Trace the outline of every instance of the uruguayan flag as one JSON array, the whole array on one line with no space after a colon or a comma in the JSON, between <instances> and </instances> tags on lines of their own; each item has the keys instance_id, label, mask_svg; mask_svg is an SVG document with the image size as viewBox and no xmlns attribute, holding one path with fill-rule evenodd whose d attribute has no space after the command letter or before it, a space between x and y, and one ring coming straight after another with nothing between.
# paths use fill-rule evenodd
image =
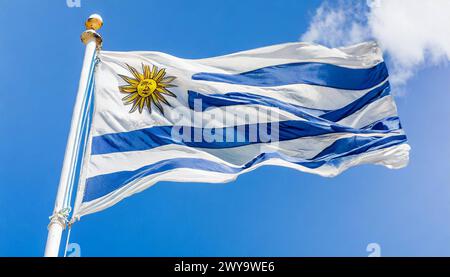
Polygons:
<instances>
[{"instance_id":1,"label":"uruguayan flag","mask_svg":"<svg viewBox=\"0 0 450 277\"><path fill-rule=\"evenodd\" d=\"M219 183L232 181L239 175L263 165L279 165L325 176L335 176L350 167L365 163L381 164L389 168L400 168L407 164L409 147L400 123L388 80L388 73L379 47L373 41L343 48L331 48L305 43L289 43L205 59L183 59L157 52L100 52L94 75L94 108L74 213L76 218L109 207L122 199L147 188L160 181Z\"/></svg>"}]
</instances>

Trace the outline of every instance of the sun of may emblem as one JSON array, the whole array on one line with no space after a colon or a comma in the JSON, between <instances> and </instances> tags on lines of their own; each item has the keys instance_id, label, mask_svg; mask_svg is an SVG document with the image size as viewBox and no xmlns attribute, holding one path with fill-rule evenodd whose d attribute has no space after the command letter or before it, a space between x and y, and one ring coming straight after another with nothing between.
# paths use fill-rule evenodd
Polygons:
<instances>
[{"instance_id":1,"label":"sun of may emblem","mask_svg":"<svg viewBox=\"0 0 450 277\"><path fill-rule=\"evenodd\" d=\"M120 93L129 94L121 99L126 106L132 104L131 113L137 110L141 113L146 106L150 114L152 111L152 103L157 107L162 114L164 114L164 110L161 102L171 107L170 103L165 99L165 95L177 98L175 94L167 89L171 87L175 87L177 86L170 83L177 78L173 76L165 76L166 72L164 68L158 70L158 67L154 65L151 69L149 65L142 64L142 73L138 72L135 68L127 64L128 69L132 73L133 77L129 77L118 74L128 85L119 86Z\"/></svg>"}]
</instances>

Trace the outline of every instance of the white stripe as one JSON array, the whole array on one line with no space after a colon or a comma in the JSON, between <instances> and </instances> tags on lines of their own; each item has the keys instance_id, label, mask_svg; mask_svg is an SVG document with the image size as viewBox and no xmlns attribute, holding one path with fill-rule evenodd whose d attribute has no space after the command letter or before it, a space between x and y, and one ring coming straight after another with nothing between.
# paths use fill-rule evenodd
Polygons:
<instances>
[{"instance_id":1,"label":"white stripe","mask_svg":"<svg viewBox=\"0 0 450 277\"><path fill-rule=\"evenodd\" d=\"M224 94L230 92L248 93L258 95L265 97L270 97L287 103L312 109L329 110L333 110L341 108L360 98L370 91L386 83L386 80L371 88L363 90L351 90L337 89L328 87L302 84L295 84L282 86L268 87L258 87L241 85L206 81L195 81L185 90L190 90L204 94Z\"/></svg>"},{"instance_id":2,"label":"white stripe","mask_svg":"<svg viewBox=\"0 0 450 277\"><path fill-rule=\"evenodd\" d=\"M379 47L375 42L367 42L349 47L341 48L328 48L324 46L301 42L296 42L270 46L231 54L223 56L197 60L203 64L221 69L224 71L238 73L276 64L299 62L315 62L332 64L344 67L353 68L369 68L383 61L382 52Z\"/></svg>"},{"instance_id":3,"label":"white stripe","mask_svg":"<svg viewBox=\"0 0 450 277\"><path fill-rule=\"evenodd\" d=\"M329 48L319 45L300 42L281 44L244 51L222 56L213 57L204 59L184 59L172 56L164 53L143 51L135 52L125 52L103 51L99 54L103 63L108 61L139 64L142 62L154 63L166 66L171 65L176 65L185 72L191 72L191 73L204 71L218 73L239 73L274 65L298 62L312 62L327 63L339 66L351 68L369 68L383 61L382 52L376 42L366 42L348 47L338 48Z\"/></svg>"},{"instance_id":4,"label":"white stripe","mask_svg":"<svg viewBox=\"0 0 450 277\"><path fill-rule=\"evenodd\" d=\"M263 143L253 144L239 147L220 149L196 148L179 145L166 145L147 150L139 151L121 152L98 155L93 155L89 162L87 178L120 171L131 171L136 170L144 166L153 164L171 157L182 158L198 158L225 164L232 167L240 167L256 157L262 153L266 153L277 152L295 158L311 159L334 142L339 139L357 136L362 137L375 136L386 137L403 134L403 131L386 134L373 133L371 134L361 134L357 135L349 133L340 133L309 137L305 137L291 140L269 143Z\"/></svg>"},{"instance_id":5,"label":"white stripe","mask_svg":"<svg viewBox=\"0 0 450 277\"><path fill-rule=\"evenodd\" d=\"M105 209L125 198L144 190L159 181L188 182L197 182L220 183L229 182L234 180L240 175L264 165L275 165L293 168L305 172L318 174L322 176L330 177L334 176L355 165L369 163L383 165L389 168L400 168L407 165L410 147L406 144L402 144L391 147L347 157L336 167L325 165L315 169L308 168L278 159L272 159L242 171L238 174L228 174L198 170L180 168L155 174L138 179L118 189L107 195L92 201L82 203L78 210L74 210L74 217L76 218Z\"/></svg>"},{"instance_id":6,"label":"white stripe","mask_svg":"<svg viewBox=\"0 0 450 277\"><path fill-rule=\"evenodd\" d=\"M346 126L358 129L366 126L382 119L393 116L397 116L397 109L394 101L392 96L388 95L371 103L358 111L339 121L336 123Z\"/></svg>"}]
</instances>

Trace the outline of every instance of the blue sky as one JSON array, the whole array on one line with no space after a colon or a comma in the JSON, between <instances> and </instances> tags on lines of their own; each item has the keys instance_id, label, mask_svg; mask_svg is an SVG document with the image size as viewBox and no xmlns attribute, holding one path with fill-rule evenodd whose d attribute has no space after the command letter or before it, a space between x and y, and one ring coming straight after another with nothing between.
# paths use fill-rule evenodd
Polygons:
<instances>
[{"instance_id":1,"label":"blue sky","mask_svg":"<svg viewBox=\"0 0 450 277\"><path fill-rule=\"evenodd\" d=\"M404 94L396 98L400 116L412 148L409 167L399 170L391 170L378 166L366 165L351 169L334 178L324 178L280 167L263 167L239 177L237 181L226 184L199 184L162 182L102 212L86 216L73 227L71 241L80 243L82 256L367 256L366 247L369 242L379 243L382 256L450 256L450 130L449 125L450 79L448 62L419 69L402 88ZM93 12L103 15L105 24L100 32L104 39L104 48L108 50L155 50L186 58L208 57L272 44L295 41L306 31L321 1L189 1L81 0L81 8L67 8L65 1L43 0L0 0L0 50L2 54L0 102L0 256L41 256L44 250L48 220L53 208L81 66L84 48L79 39L85 19Z\"/></svg>"}]
</instances>

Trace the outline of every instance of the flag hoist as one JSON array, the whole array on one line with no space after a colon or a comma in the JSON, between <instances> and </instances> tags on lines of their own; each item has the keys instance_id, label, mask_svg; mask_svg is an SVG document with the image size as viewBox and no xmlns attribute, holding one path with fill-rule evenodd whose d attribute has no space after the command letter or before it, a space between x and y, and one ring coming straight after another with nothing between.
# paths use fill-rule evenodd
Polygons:
<instances>
[{"instance_id":1,"label":"flag hoist","mask_svg":"<svg viewBox=\"0 0 450 277\"><path fill-rule=\"evenodd\" d=\"M86 20L85 25L86 29L81 36L81 40L86 46L82 69L75 103L72 118L60 179L53 212L48 227L48 234L45 252L45 257L54 257L58 256L62 234L68 223L68 217L71 210L71 194L74 183L76 166L79 159L80 148L82 137L88 114L88 109L90 101L92 87L94 66L95 67L97 50L101 48L102 44L102 38L96 31L102 27L103 21L99 15L93 14Z\"/></svg>"}]
</instances>

